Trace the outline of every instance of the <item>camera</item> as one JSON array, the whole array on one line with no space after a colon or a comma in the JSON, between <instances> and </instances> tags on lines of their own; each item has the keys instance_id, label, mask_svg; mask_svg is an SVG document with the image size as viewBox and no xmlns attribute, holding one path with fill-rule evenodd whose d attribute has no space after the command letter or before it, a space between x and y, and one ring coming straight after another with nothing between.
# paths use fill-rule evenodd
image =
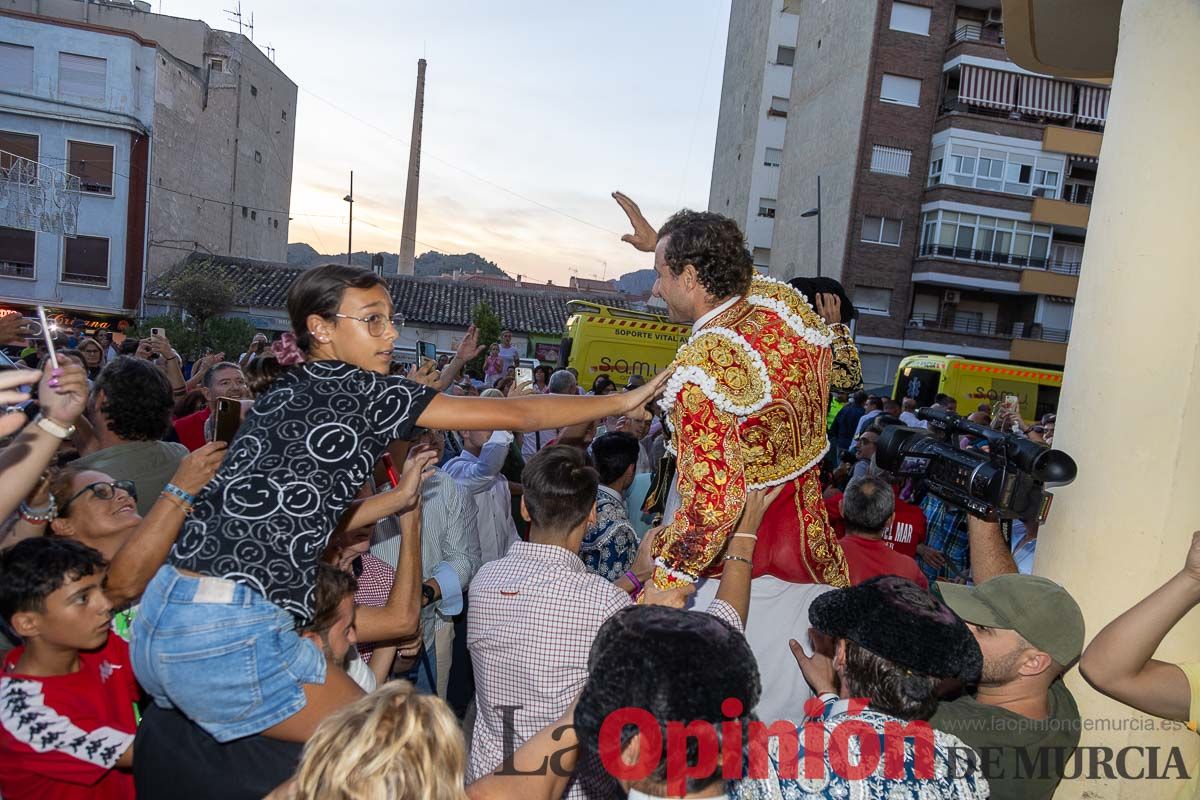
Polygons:
<instances>
[{"instance_id":1,"label":"camera","mask_svg":"<svg viewBox=\"0 0 1200 800\"><path fill-rule=\"evenodd\" d=\"M928 429L892 425L885 428L878 441L875 460L880 467L902 476L923 478L931 493L984 519L1036 519L1045 522L1053 497L1044 487L1069 484L1076 477L1077 467L1070 455L1012 433L986 428L954 414L930 408L920 408L916 415L930 424ZM988 452L957 448L952 438L956 433L985 441Z\"/></svg>"}]
</instances>

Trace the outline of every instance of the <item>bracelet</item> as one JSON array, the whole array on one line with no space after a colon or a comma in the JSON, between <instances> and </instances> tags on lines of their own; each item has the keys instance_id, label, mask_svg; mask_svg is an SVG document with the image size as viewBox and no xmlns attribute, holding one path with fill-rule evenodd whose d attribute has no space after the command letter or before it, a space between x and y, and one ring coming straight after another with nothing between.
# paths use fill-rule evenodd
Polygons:
<instances>
[{"instance_id":1,"label":"bracelet","mask_svg":"<svg viewBox=\"0 0 1200 800\"><path fill-rule=\"evenodd\" d=\"M193 509L193 506L176 495L163 491L160 495L160 499L165 499L178 507L186 514L190 514Z\"/></svg>"},{"instance_id":2,"label":"bracelet","mask_svg":"<svg viewBox=\"0 0 1200 800\"><path fill-rule=\"evenodd\" d=\"M55 518L57 510L56 502L54 496L50 494L47 506L44 510L36 510L28 505L25 501L21 501L18 509L18 513L21 519L27 522L36 524L47 523L51 521Z\"/></svg>"},{"instance_id":3,"label":"bracelet","mask_svg":"<svg viewBox=\"0 0 1200 800\"><path fill-rule=\"evenodd\" d=\"M185 503L190 506L194 505L195 499L194 495L189 493L172 483L167 483L162 490L162 494L167 495L171 495L181 500Z\"/></svg>"},{"instance_id":4,"label":"bracelet","mask_svg":"<svg viewBox=\"0 0 1200 800\"><path fill-rule=\"evenodd\" d=\"M634 588L631 594L636 595L642 591L645 585L640 581L632 570L630 570L625 572L625 576L630 580Z\"/></svg>"},{"instance_id":5,"label":"bracelet","mask_svg":"<svg viewBox=\"0 0 1200 800\"><path fill-rule=\"evenodd\" d=\"M756 533L734 533L731 538L748 538L756 541L758 537Z\"/></svg>"},{"instance_id":6,"label":"bracelet","mask_svg":"<svg viewBox=\"0 0 1200 800\"><path fill-rule=\"evenodd\" d=\"M753 562L749 559L743 557L732 555L726 555L723 560L726 561L736 561L744 563L752 566Z\"/></svg>"}]
</instances>

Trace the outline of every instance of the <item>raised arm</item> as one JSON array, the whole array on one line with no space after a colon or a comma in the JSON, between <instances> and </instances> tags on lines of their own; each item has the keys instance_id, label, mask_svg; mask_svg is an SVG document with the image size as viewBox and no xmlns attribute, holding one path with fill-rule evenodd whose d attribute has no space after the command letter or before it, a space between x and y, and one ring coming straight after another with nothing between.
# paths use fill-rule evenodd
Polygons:
<instances>
[{"instance_id":1,"label":"raised arm","mask_svg":"<svg viewBox=\"0 0 1200 800\"><path fill-rule=\"evenodd\" d=\"M0 475L4 488L0 495L0 519L5 518L16 510L21 500L33 490L63 441L55 432L70 427L81 414L87 399L86 372L71 360L65 360L57 371L47 362L39 383L39 402L42 415L50 421L44 425L26 423L14 440L0 452ZM22 393L8 391L38 380L39 373L32 370L14 370L2 376L4 380L0 385L5 391L6 402L17 403L28 398ZM23 414L17 414L15 418L23 420Z\"/></svg>"},{"instance_id":2,"label":"raised arm","mask_svg":"<svg viewBox=\"0 0 1200 800\"><path fill-rule=\"evenodd\" d=\"M669 370L660 373L643 386L631 392L615 393L603 396L537 395L501 398L454 397L438 393L418 417L418 425L428 428L447 430L500 430L529 432L565 426L625 414L643 419L649 416L644 407L658 395L669 374Z\"/></svg>"},{"instance_id":3,"label":"raised arm","mask_svg":"<svg viewBox=\"0 0 1200 800\"><path fill-rule=\"evenodd\" d=\"M117 608L123 608L135 602L166 559L191 508L191 504L174 494L164 491L146 516L113 557L105 581L105 592ZM169 482L194 498L212 478L223 459L226 447L225 442L212 442L187 455Z\"/></svg>"},{"instance_id":4,"label":"raised arm","mask_svg":"<svg viewBox=\"0 0 1200 800\"><path fill-rule=\"evenodd\" d=\"M1168 632L1193 608L1200 603L1200 531L1194 533L1183 569L1147 597L1106 626L1085 649L1080 662L1080 672L1098 691L1146 713L1171 720L1186 721L1191 717L1191 690L1187 676L1179 666L1154 659L1153 655Z\"/></svg>"},{"instance_id":5,"label":"raised arm","mask_svg":"<svg viewBox=\"0 0 1200 800\"><path fill-rule=\"evenodd\" d=\"M421 597L421 538L420 483L433 472L433 451L422 448L414 448L404 466L399 488L414 498L414 502L400 517L401 538L394 581L384 608L360 606L357 611L357 627L360 641L377 642L409 638L415 633L420 623Z\"/></svg>"},{"instance_id":6,"label":"raised arm","mask_svg":"<svg viewBox=\"0 0 1200 800\"><path fill-rule=\"evenodd\" d=\"M778 497L786 485L785 483L768 490L756 490L748 493L739 523L735 527L735 533L729 537L724 555L720 585L715 597L731 606L737 613L744 628L749 613L752 564L758 529L767 510Z\"/></svg>"},{"instance_id":7,"label":"raised arm","mask_svg":"<svg viewBox=\"0 0 1200 800\"><path fill-rule=\"evenodd\" d=\"M972 578L976 586L997 575L1017 573L1018 569L1009 547L1004 540L999 523L983 520L973 515L968 514L969 552Z\"/></svg>"},{"instance_id":8,"label":"raised arm","mask_svg":"<svg viewBox=\"0 0 1200 800\"><path fill-rule=\"evenodd\" d=\"M457 347L455 355L447 365L440 372L435 387L440 391L445 391L451 384L457 376L465 367L466 363L479 355L484 350L484 346L478 344L478 331L474 325L470 325L463 339Z\"/></svg>"}]
</instances>

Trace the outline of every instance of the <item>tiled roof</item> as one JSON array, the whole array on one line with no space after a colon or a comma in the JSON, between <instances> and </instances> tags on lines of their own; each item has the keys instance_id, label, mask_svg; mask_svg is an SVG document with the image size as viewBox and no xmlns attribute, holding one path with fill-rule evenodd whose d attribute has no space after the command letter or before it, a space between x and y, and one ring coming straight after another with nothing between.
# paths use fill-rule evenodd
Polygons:
<instances>
[{"instance_id":1,"label":"tiled roof","mask_svg":"<svg viewBox=\"0 0 1200 800\"><path fill-rule=\"evenodd\" d=\"M578 295L544 287L506 288L407 276L387 277L395 308L406 320L433 326L465 328L471 323L473 309L481 302L487 302L500 319L501 325L516 332L550 335L561 334L569 314L566 303ZM285 309L288 289L304 268L275 263L195 253L152 283L146 290L147 299L172 300L169 284L176 277L198 271L215 281L227 283L234 288L236 308ZM629 307L630 303L624 300L604 298L604 304L617 307Z\"/></svg>"}]
</instances>

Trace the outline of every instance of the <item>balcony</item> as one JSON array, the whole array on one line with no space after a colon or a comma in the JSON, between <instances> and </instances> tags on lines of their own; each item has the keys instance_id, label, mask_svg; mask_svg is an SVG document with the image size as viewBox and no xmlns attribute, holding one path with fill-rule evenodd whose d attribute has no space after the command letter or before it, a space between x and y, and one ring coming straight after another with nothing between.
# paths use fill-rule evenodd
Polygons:
<instances>
[{"instance_id":1,"label":"balcony","mask_svg":"<svg viewBox=\"0 0 1200 800\"><path fill-rule=\"evenodd\" d=\"M1054 199L1039 197L1034 199L1033 208L1031 214L1031 221L1035 223L1081 229L1087 229L1090 212L1089 205L1064 199ZM1086 196L1090 203L1090 192Z\"/></svg>"},{"instance_id":2,"label":"balcony","mask_svg":"<svg viewBox=\"0 0 1200 800\"><path fill-rule=\"evenodd\" d=\"M1006 269L1021 270L1037 270L1050 272L1066 276L1079 276L1081 264L1077 261L1060 261L1052 259L1017 256L1012 254L925 243L919 248L919 257L930 258L938 258L979 263Z\"/></svg>"},{"instance_id":3,"label":"balcony","mask_svg":"<svg viewBox=\"0 0 1200 800\"><path fill-rule=\"evenodd\" d=\"M929 314L915 314L909 319L908 328L963 334L971 336L978 336L1025 340L1063 344L1068 341L1070 330L1046 328L1037 323L1021 322L1000 323L971 316L956 315L940 316Z\"/></svg>"},{"instance_id":4,"label":"balcony","mask_svg":"<svg viewBox=\"0 0 1200 800\"><path fill-rule=\"evenodd\" d=\"M954 42L979 42L1003 46L1005 42L1003 29L995 26L984 27L973 24L965 24L956 29L952 38Z\"/></svg>"},{"instance_id":5,"label":"balcony","mask_svg":"<svg viewBox=\"0 0 1200 800\"><path fill-rule=\"evenodd\" d=\"M1072 128L1059 125L1048 125L1044 128L1042 146L1044 151L1065 153L1073 155L1089 156L1094 158L1099 156L1103 138L1102 134L1094 131Z\"/></svg>"},{"instance_id":6,"label":"balcony","mask_svg":"<svg viewBox=\"0 0 1200 800\"><path fill-rule=\"evenodd\" d=\"M7 277L31 279L35 277L35 268L33 262L16 262L4 259L0 259L0 277Z\"/></svg>"}]
</instances>

